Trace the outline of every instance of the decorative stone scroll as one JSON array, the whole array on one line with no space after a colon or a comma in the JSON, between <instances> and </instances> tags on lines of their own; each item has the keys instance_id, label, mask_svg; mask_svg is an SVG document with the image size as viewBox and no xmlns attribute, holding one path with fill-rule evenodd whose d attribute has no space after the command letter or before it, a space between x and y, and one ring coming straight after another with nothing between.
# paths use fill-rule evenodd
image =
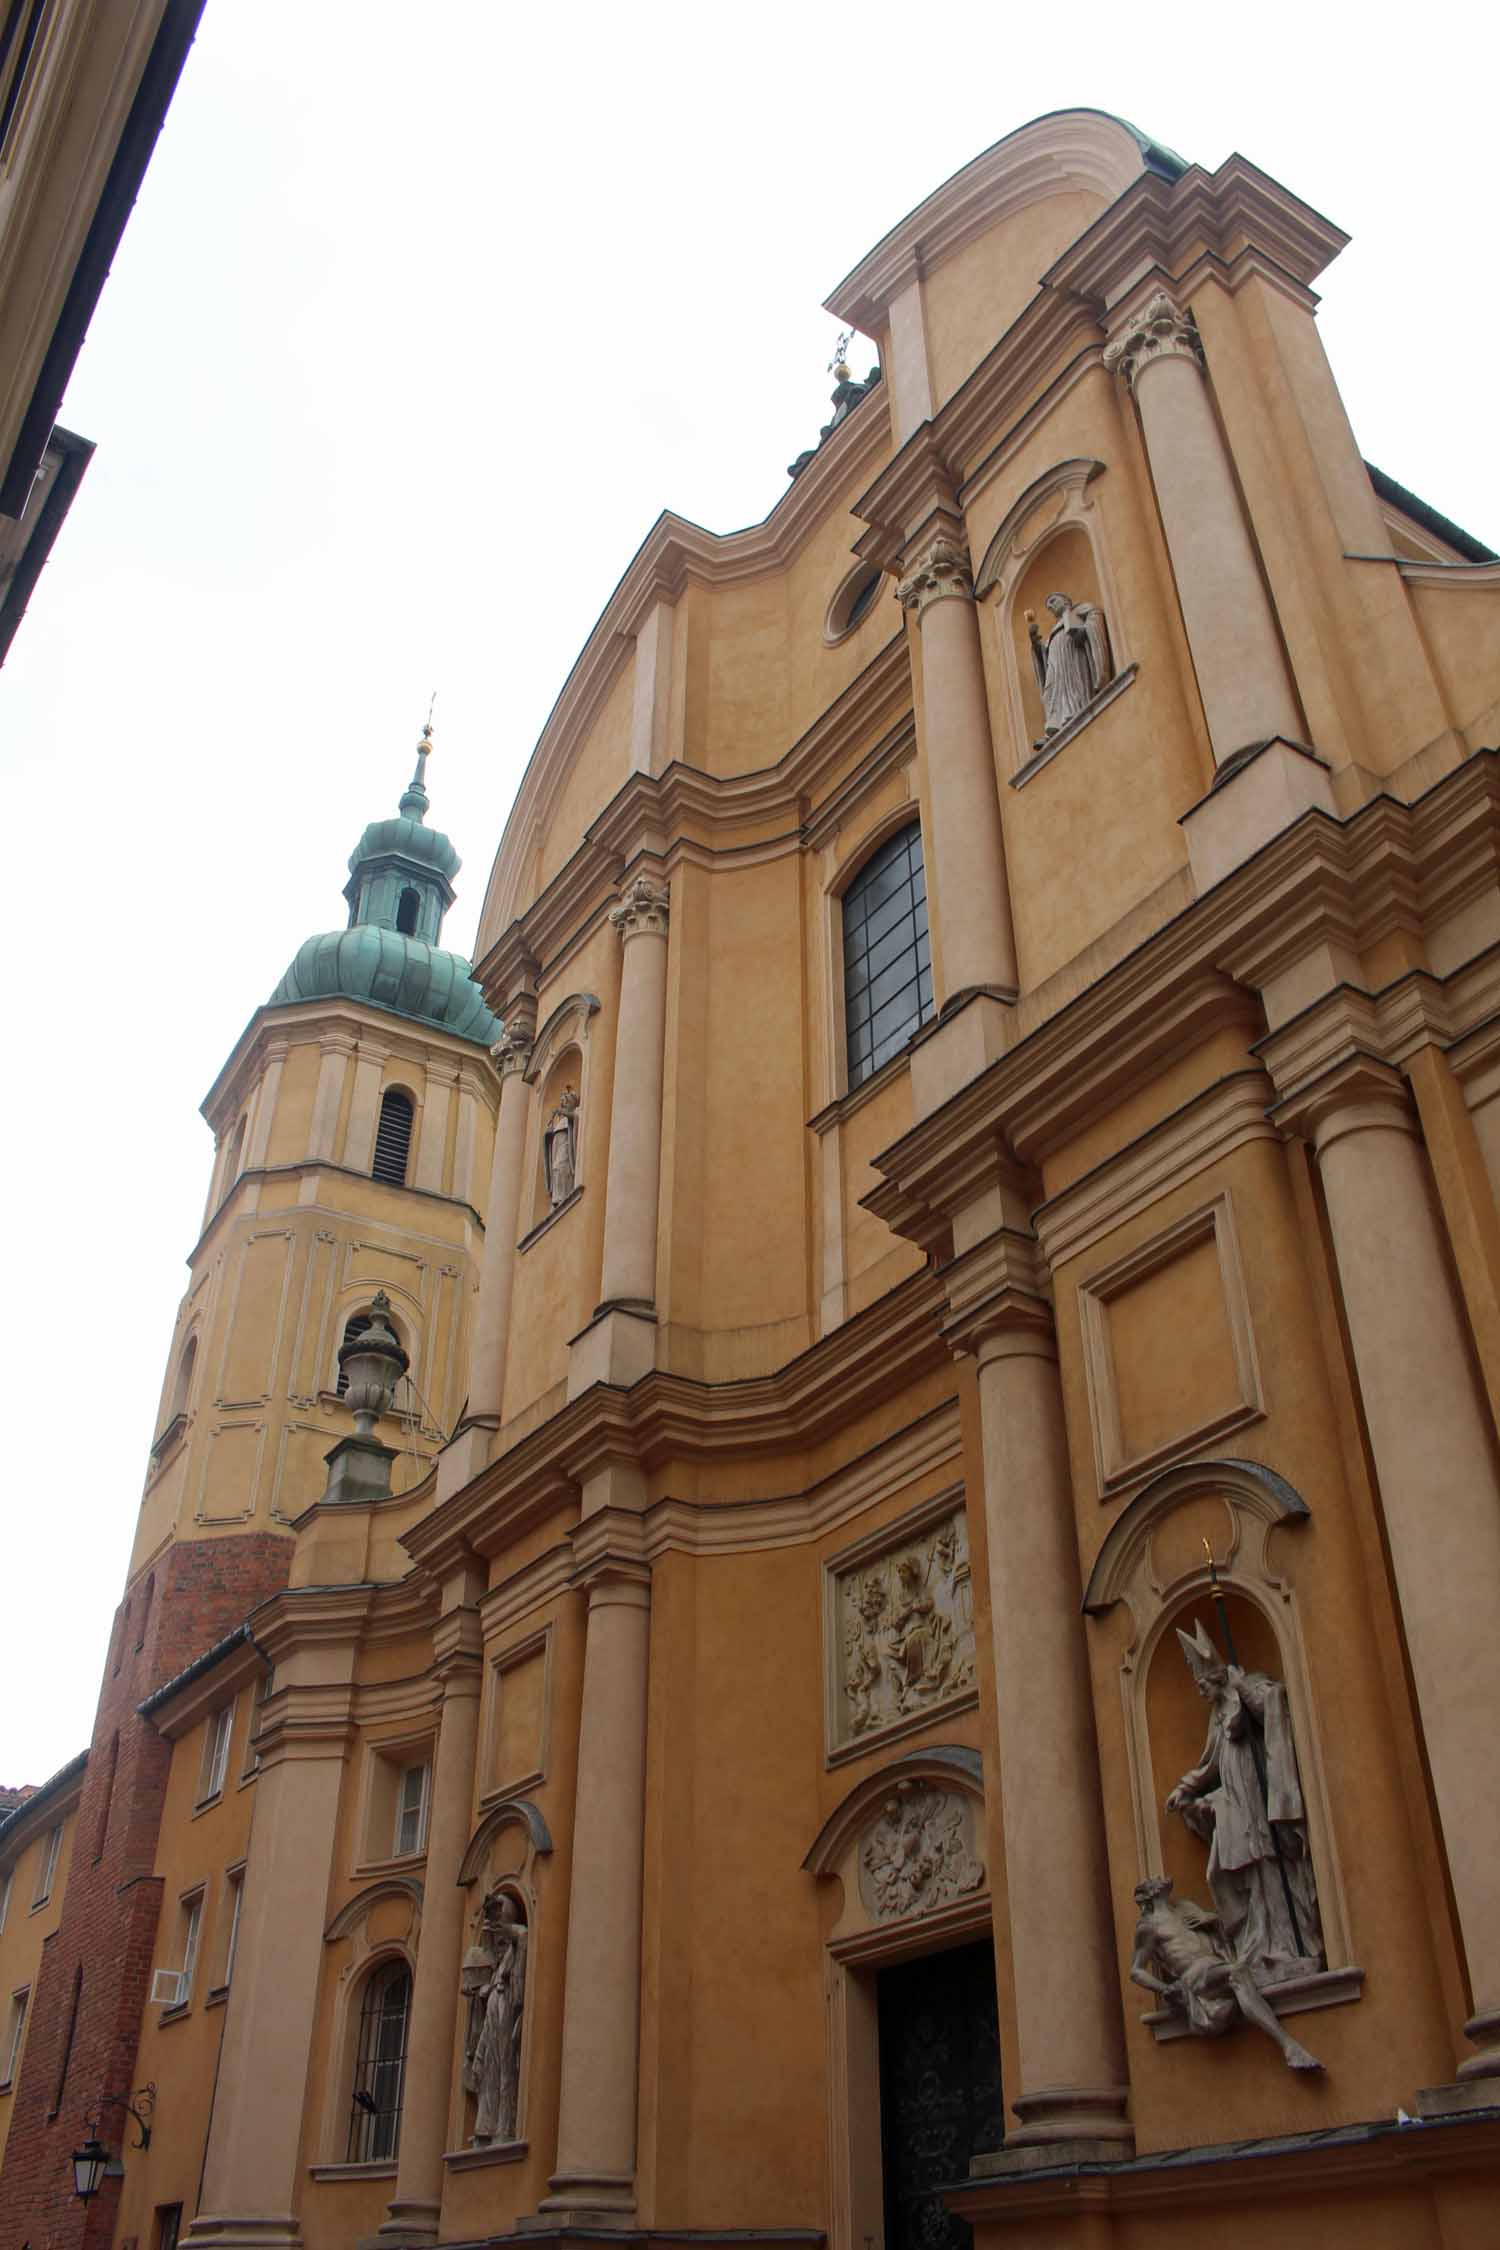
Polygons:
<instances>
[{"instance_id":1,"label":"decorative stone scroll","mask_svg":"<svg viewBox=\"0 0 1500 2250\"><path fill-rule=\"evenodd\" d=\"M646 875L638 875L625 887L620 900L609 912L609 919L625 943L637 935L646 933L665 936L668 924L669 894L667 886L654 884Z\"/></svg>"},{"instance_id":2,"label":"decorative stone scroll","mask_svg":"<svg viewBox=\"0 0 1500 2250\"><path fill-rule=\"evenodd\" d=\"M1128 328L1106 346L1103 356L1105 368L1122 375L1133 392L1142 368L1159 359L1172 356L1186 357L1201 367L1203 363L1203 350L1197 326L1190 313L1183 313L1164 292L1158 292L1149 300Z\"/></svg>"},{"instance_id":3,"label":"decorative stone scroll","mask_svg":"<svg viewBox=\"0 0 1500 2250\"><path fill-rule=\"evenodd\" d=\"M881 1805L880 1813L861 1842L857 1861L862 1901L875 1922L887 1922L931 1913L983 1887L986 1872L974 1849L972 1799L924 1780L901 1781Z\"/></svg>"},{"instance_id":4,"label":"decorative stone scroll","mask_svg":"<svg viewBox=\"0 0 1500 2250\"><path fill-rule=\"evenodd\" d=\"M830 1733L835 1747L862 1745L974 1691L975 1655L967 1528L961 1503L882 1553L857 1548L842 1566L833 1565L833 1626L837 1651Z\"/></svg>"},{"instance_id":5,"label":"decorative stone scroll","mask_svg":"<svg viewBox=\"0 0 1500 2250\"><path fill-rule=\"evenodd\" d=\"M933 539L912 558L910 568L897 585L898 598L903 607L913 612L919 620L931 602L944 598L973 599L974 589L969 555L966 548L950 538L939 536Z\"/></svg>"}]
</instances>

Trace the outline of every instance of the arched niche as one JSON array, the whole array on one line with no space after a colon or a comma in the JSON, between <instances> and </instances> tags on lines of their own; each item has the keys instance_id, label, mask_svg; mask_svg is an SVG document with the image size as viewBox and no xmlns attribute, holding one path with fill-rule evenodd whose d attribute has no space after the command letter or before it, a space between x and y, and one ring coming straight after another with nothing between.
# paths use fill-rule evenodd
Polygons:
<instances>
[{"instance_id":1,"label":"arched niche","mask_svg":"<svg viewBox=\"0 0 1500 2250\"><path fill-rule=\"evenodd\" d=\"M1168 1790L1200 1757L1209 1723L1176 1639L1177 1628L1191 1635L1197 1619L1223 1654L1230 1635L1242 1668L1278 1677L1286 1687L1320 1909L1327 1971L1341 1989L1317 1997L1349 1997L1358 1987L1318 1724L1296 1587L1296 1538L1312 1520L1307 1502L1278 1472L1251 1460L1224 1458L1180 1464L1155 1479L1121 1512L1100 1549L1084 1593L1084 1612L1099 1618L1123 1602L1131 1626L1120 1660L1120 1682L1137 1846L1137 1880L1168 1873L1182 1895L1207 1903L1205 1850L1163 1806Z\"/></svg>"},{"instance_id":2,"label":"arched niche","mask_svg":"<svg viewBox=\"0 0 1500 2250\"><path fill-rule=\"evenodd\" d=\"M479 2004L465 1992L460 2012L459 2042L449 2129L449 2147L464 2149L459 2166L509 2161L524 2153L532 2039L535 2020L540 1937L537 1862L552 1853L552 1839L544 1817L531 1800L516 1796L493 1807L474 1831L460 1865L458 1881L468 1892L465 1913L467 1960L480 1940L485 1901L498 1894L507 1900L527 1931L516 2118L511 2140L473 2143L476 2102L466 2082L466 2068L478 2023L471 2010Z\"/></svg>"},{"instance_id":3,"label":"arched niche","mask_svg":"<svg viewBox=\"0 0 1500 2250\"><path fill-rule=\"evenodd\" d=\"M1043 708L1031 653L1025 611L1034 609L1044 642L1052 624L1044 605L1050 593L1065 592L1075 602L1091 602L1103 612L1109 632L1113 684L1124 686L1133 672L1120 605L1101 533L1093 488L1105 465L1092 457L1072 457L1044 472L1020 495L992 537L975 580L976 599L991 608L1011 719L1012 773L1017 772L1035 756L1043 730ZM1061 730L1061 739L1071 739L1072 727Z\"/></svg>"},{"instance_id":4,"label":"arched niche","mask_svg":"<svg viewBox=\"0 0 1500 2250\"><path fill-rule=\"evenodd\" d=\"M526 1082L534 1091L528 1135L527 1176L531 1184L529 1199L522 1202L523 1230L528 1232L548 1220L553 1210L548 1187L545 1140L547 1125L568 1090L577 1095L573 1134L574 1194L585 1184L589 1120L590 1028L601 1004L595 995L578 991L557 1004L540 1027L525 1074Z\"/></svg>"}]
</instances>

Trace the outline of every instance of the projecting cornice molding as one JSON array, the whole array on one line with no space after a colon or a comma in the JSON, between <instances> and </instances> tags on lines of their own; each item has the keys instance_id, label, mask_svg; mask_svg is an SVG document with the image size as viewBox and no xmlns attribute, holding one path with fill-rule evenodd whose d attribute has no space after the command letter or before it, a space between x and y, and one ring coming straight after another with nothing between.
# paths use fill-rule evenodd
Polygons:
<instances>
[{"instance_id":1,"label":"projecting cornice molding","mask_svg":"<svg viewBox=\"0 0 1500 2250\"><path fill-rule=\"evenodd\" d=\"M624 874L639 858L650 858L668 876L681 857L733 854L740 864L797 848L823 822L826 806L855 786L867 765L891 758L913 740L911 673L904 631L899 631L774 765L722 779L677 761L659 775L634 772L588 828L583 843L532 904L486 948L481 942L473 974L501 1016L509 996L555 966L609 912ZM852 756L861 761L853 776L844 771Z\"/></svg>"},{"instance_id":2,"label":"projecting cornice molding","mask_svg":"<svg viewBox=\"0 0 1500 2250\"><path fill-rule=\"evenodd\" d=\"M974 1164L999 1147L1034 1165L1110 1112L1132 1088L1223 1026L1260 1031L1263 991L1308 961L1355 962L1377 941L1398 932L1427 937L1493 891L1500 869L1500 752L1479 751L1411 805L1377 797L1344 822L1311 810L1207 894L1101 972L1079 998L1066 978L1025 996L1015 1011L1015 1042L991 1067L874 1160L884 1179L862 1202L896 1232L929 1246L969 1193ZM1397 1070L1420 1045L1461 1040L1494 1009L1500 996L1500 965L1493 949L1464 962L1445 978L1414 970L1373 995L1334 972L1331 989L1255 1045L1282 1099L1348 1054L1372 1053Z\"/></svg>"},{"instance_id":3,"label":"projecting cornice molding","mask_svg":"<svg viewBox=\"0 0 1500 2250\"><path fill-rule=\"evenodd\" d=\"M1006 216L1052 195L1083 188L1113 201L1140 176L1147 159L1140 139L1119 120L1100 111L1069 109L1037 119L992 146L952 176L885 235L825 299L825 309L850 326L874 336L886 325L892 301L916 278L933 271Z\"/></svg>"},{"instance_id":4,"label":"projecting cornice molding","mask_svg":"<svg viewBox=\"0 0 1500 2250\"><path fill-rule=\"evenodd\" d=\"M944 1300L934 1276L922 1271L771 1375L722 1385L705 1383L657 1370L626 1391L597 1384L518 1440L458 1493L402 1535L402 1544L427 1573L437 1573L468 1553L492 1554L512 1542L519 1532L576 1502L576 1487L601 1468L624 1459L649 1471L672 1461L691 1462L797 1450L822 1440L897 1394L900 1388L946 1366L948 1355L936 1325Z\"/></svg>"},{"instance_id":5,"label":"projecting cornice molding","mask_svg":"<svg viewBox=\"0 0 1500 2250\"><path fill-rule=\"evenodd\" d=\"M616 587L567 678L532 753L505 828L487 889L476 952L483 954L517 912L535 841L545 830L578 747L635 647L635 636L658 601L676 604L688 584L734 585L788 566L804 543L891 440L885 385L879 385L830 435L762 523L722 536L666 511L656 521Z\"/></svg>"}]
</instances>

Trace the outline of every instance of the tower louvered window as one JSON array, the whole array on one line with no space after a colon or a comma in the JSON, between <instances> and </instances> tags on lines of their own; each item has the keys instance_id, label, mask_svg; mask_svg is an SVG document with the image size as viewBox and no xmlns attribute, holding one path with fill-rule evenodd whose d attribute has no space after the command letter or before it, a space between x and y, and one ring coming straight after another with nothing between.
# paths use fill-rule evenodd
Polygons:
<instances>
[{"instance_id":1,"label":"tower louvered window","mask_svg":"<svg viewBox=\"0 0 1500 2250\"><path fill-rule=\"evenodd\" d=\"M389 1184L404 1185L406 1181L414 1112L411 1097L398 1089L390 1089L382 1098L372 1169L372 1178Z\"/></svg>"}]
</instances>

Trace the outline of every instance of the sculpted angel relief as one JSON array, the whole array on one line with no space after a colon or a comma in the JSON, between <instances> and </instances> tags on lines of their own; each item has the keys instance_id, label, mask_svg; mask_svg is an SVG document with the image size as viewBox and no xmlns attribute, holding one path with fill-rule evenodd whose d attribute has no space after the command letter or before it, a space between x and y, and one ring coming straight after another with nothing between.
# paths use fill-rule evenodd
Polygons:
<instances>
[{"instance_id":1,"label":"sculpted angel relief","mask_svg":"<svg viewBox=\"0 0 1500 2250\"><path fill-rule=\"evenodd\" d=\"M849 1575L841 1582L839 1600L843 1645L842 1734L845 1740L875 1732L973 1687L974 1647L967 1541L961 1510L935 1528Z\"/></svg>"}]
</instances>

